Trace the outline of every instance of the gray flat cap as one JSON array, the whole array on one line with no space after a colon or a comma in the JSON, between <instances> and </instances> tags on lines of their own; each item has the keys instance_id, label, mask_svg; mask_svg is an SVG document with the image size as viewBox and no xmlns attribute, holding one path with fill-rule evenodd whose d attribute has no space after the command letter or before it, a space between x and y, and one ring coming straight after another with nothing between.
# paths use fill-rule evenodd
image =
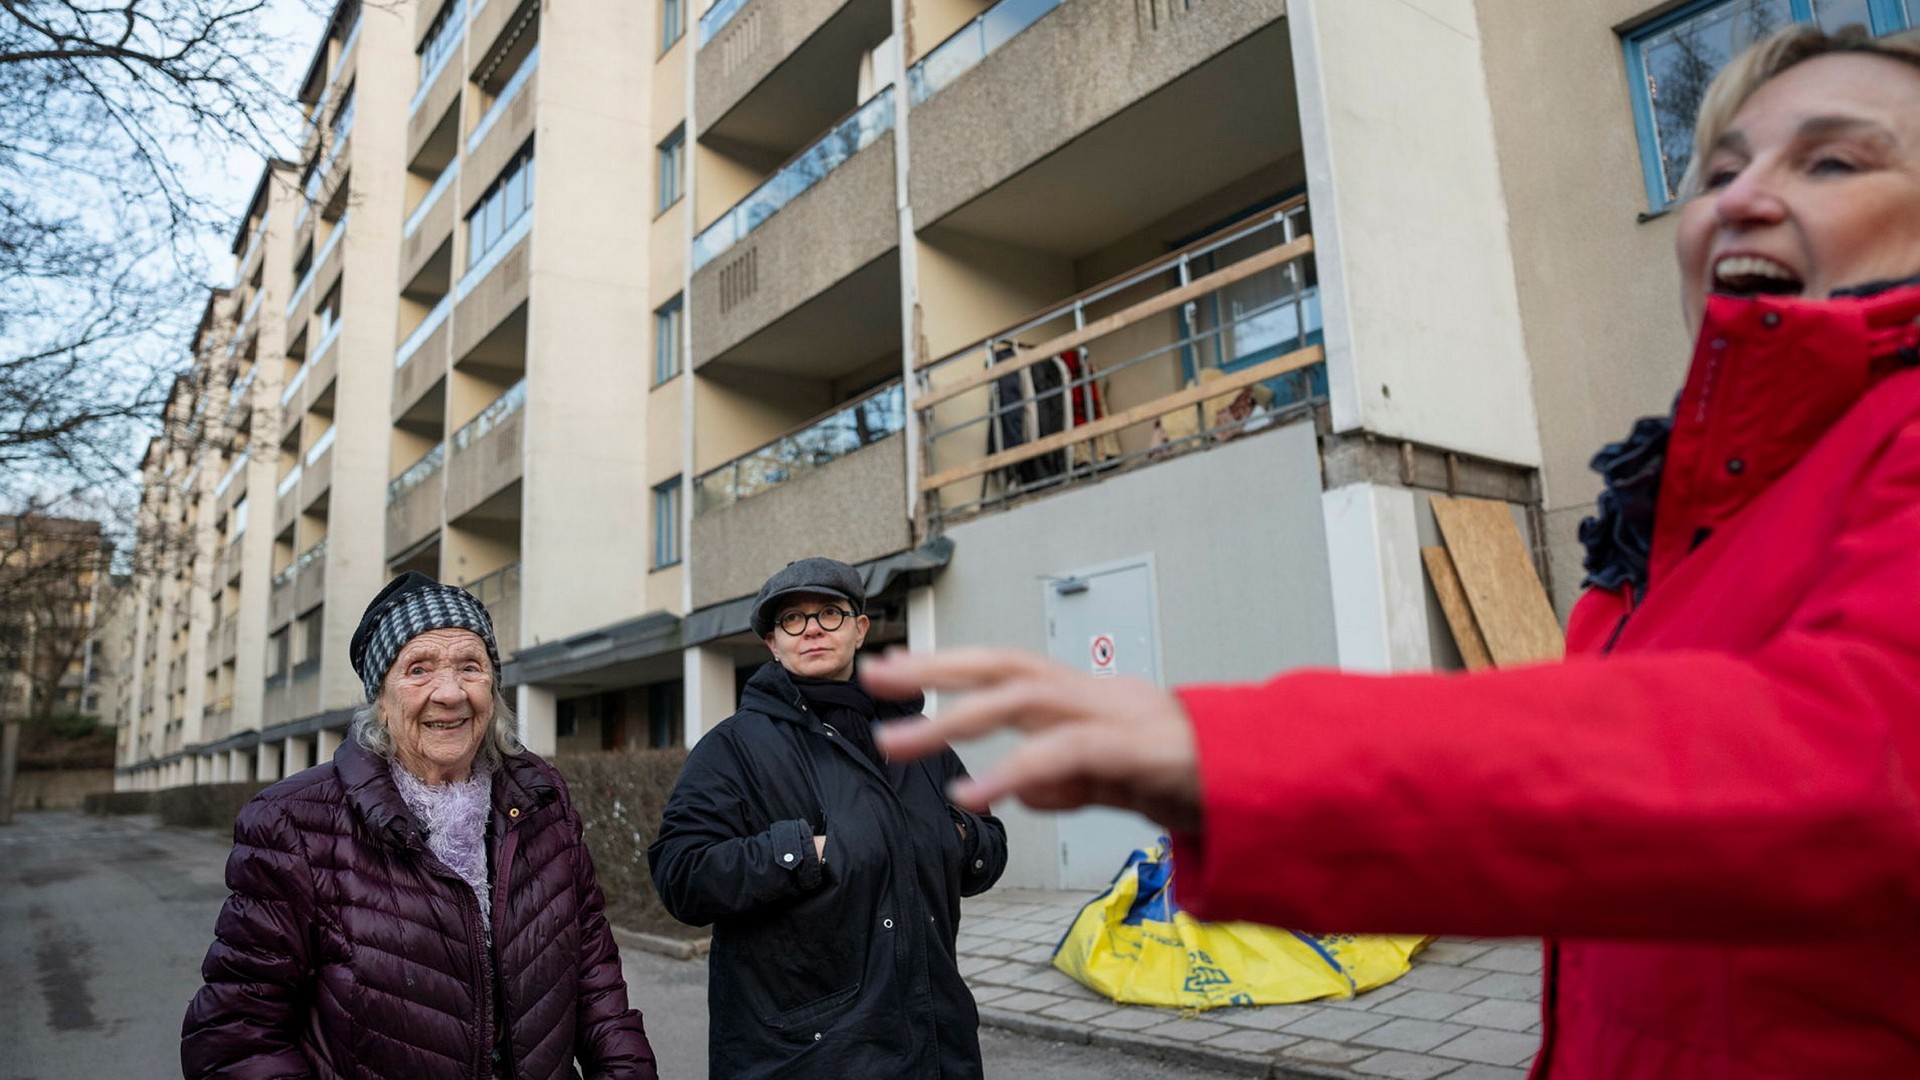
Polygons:
<instances>
[{"instance_id":1,"label":"gray flat cap","mask_svg":"<svg viewBox=\"0 0 1920 1080\"><path fill-rule=\"evenodd\" d=\"M826 595L850 602L855 615L865 614L866 602L864 581L859 571L844 562L822 557L809 557L791 563L768 579L758 592L751 617L751 627L762 638L773 631L779 603L784 599L796 595Z\"/></svg>"}]
</instances>

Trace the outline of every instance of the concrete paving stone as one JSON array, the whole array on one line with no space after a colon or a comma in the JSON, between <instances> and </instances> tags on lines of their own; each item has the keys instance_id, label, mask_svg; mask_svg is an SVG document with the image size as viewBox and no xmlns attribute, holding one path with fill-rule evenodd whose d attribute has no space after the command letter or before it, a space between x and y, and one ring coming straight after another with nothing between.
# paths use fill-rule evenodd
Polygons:
<instances>
[{"instance_id":1,"label":"concrete paving stone","mask_svg":"<svg viewBox=\"0 0 1920 1080\"><path fill-rule=\"evenodd\" d=\"M1089 1040L1089 1033L1083 1025L1054 1018L988 1007L980 1011L981 1026L994 1027L1033 1037L1075 1045L1085 1045Z\"/></svg>"},{"instance_id":2,"label":"concrete paving stone","mask_svg":"<svg viewBox=\"0 0 1920 1080\"><path fill-rule=\"evenodd\" d=\"M1276 1031L1288 1024L1307 1017L1319 1015L1324 1010L1319 1004L1295 1004L1225 1008L1208 1011L1205 1015L1208 1019L1242 1028L1270 1031Z\"/></svg>"},{"instance_id":3,"label":"concrete paving stone","mask_svg":"<svg viewBox=\"0 0 1920 1080\"><path fill-rule=\"evenodd\" d=\"M1521 975L1502 973L1490 973L1460 988L1458 993L1485 998L1493 998L1512 1001L1538 1002L1543 984L1538 976Z\"/></svg>"},{"instance_id":4,"label":"concrete paving stone","mask_svg":"<svg viewBox=\"0 0 1920 1080\"><path fill-rule=\"evenodd\" d=\"M1316 1014L1286 1025L1282 1030L1290 1034L1330 1040L1345 1041L1388 1022L1388 1018L1369 1012L1323 1010Z\"/></svg>"},{"instance_id":5,"label":"concrete paving stone","mask_svg":"<svg viewBox=\"0 0 1920 1080\"><path fill-rule=\"evenodd\" d=\"M1414 1052L1424 1052L1473 1030L1462 1025L1415 1019L1398 1019L1354 1036L1349 1041L1359 1045Z\"/></svg>"},{"instance_id":6,"label":"concrete paving stone","mask_svg":"<svg viewBox=\"0 0 1920 1080\"><path fill-rule=\"evenodd\" d=\"M1540 1039L1536 1036L1504 1031L1476 1029L1431 1049L1434 1054L1497 1066L1518 1066L1533 1059L1540 1047Z\"/></svg>"},{"instance_id":7,"label":"concrete paving stone","mask_svg":"<svg viewBox=\"0 0 1920 1080\"><path fill-rule=\"evenodd\" d=\"M1447 1080L1527 1080L1528 1072L1527 1068L1508 1068L1476 1064L1470 1064L1452 1073L1446 1074Z\"/></svg>"},{"instance_id":8,"label":"concrete paving stone","mask_svg":"<svg viewBox=\"0 0 1920 1080\"><path fill-rule=\"evenodd\" d=\"M1493 948L1462 965L1515 974L1538 974L1542 971L1544 961L1541 947L1537 944L1522 945L1510 944Z\"/></svg>"},{"instance_id":9,"label":"concrete paving stone","mask_svg":"<svg viewBox=\"0 0 1920 1080\"><path fill-rule=\"evenodd\" d=\"M977 1005L985 1005L1020 992L1012 987L998 986L975 986L971 988L974 999Z\"/></svg>"},{"instance_id":10,"label":"concrete paving stone","mask_svg":"<svg viewBox=\"0 0 1920 1080\"><path fill-rule=\"evenodd\" d=\"M963 922L971 935L986 937L1001 937L1005 935L1005 931L1014 924L1014 920L1007 919L996 914L982 916L968 911L963 913Z\"/></svg>"},{"instance_id":11,"label":"concrete paving stone","mask_svg":"<svg viewBox=\"0 0 1920 1080\"><path fill-rule=\"evenodd\" d=\"M1038 990L1053 993L1061 993L1069 989L1076 990L1082 989L1081 984L1056 968L1047 967L1032 970L1012 980L1012 985L1026 989Z\"/></svg>"},{"instance_id":12,"label":"concrete paving stone","mask_svg":"<svg viewBox=\"0 0 1920 1080\"><path fill-rule=\"evenodd\" d=\"M1200 1044L1174 1042L1124 1030L1100 1029L1090 1033L1089 1044L1116 1050L1129 1056L1149 1058L1188 1068L1200 1068L1234 1075L1265 1078L1269 1072L1269 1059L1263 1055L1210 1047Z\"/></svg>"},{"instance_id":13,"label":"concrete paving stone","mask_svg":"<svg viewBox=\"0 0 1920 1080\"><path fill-rule=\"evenodd\" d=\"M1054 943L1044 944L1028 944L1020 948L1012 954L1011 959L1019 960L1040 965L1050 964L1054 951Z\"/></svg>"},{"instance_id":14,"label":"concrete paving stone","mask_svg":"<svg viewBox=\"0 0 1920 1080\"><path fill-rule=\"evenodd\" d=\"M1167 1038L1182 1042L1198 1043L1235 1031L1229 1026L1209 1021L1182 1018L1167 1021L1141 1030L1141 1034L1159 1038Z\"/></svg>"},{"instance_id":15,"label":"concrete paving stone","mask_svg":"<svg viewBox=\"0 0 1920 1080\"><path fill-rule=\"evenodd\" d=\"M971 975L964 976L971 985L994 985L1013 986L1033 971L1028 965L1008 962L994 962Z\"/></svg>"},{"instance_id":16,"label":"concrete paving stone","mask_svg":"<svg viewBox=\"0 0 1920 1080\"><path fill-rule=\"evenodd\" d=\"M1413 990L1424 990L1444 992L1453 991L1487 974L1484 970L1468 968L1442 963L1415 964L1412 970L1395 981L1391 986Z\"/></svg>"},{"instance_id":17,"label":"concrete paving stone","mask_svg":"<svg viewBox=\"0 0 1920 1080\"><path fill-rule=\"evenodd\" d=\"M1541 1012L1537 1003L1490 999L1471 1006L1448 1018L1453 1022L1506 1031L1526 1032L1540 1022Z\"/></svg>"},{"instance_id":18,"label":"concrete paving stone","mask_svg":"<svg viewBox=\"0 0 1920 1080\"><path fill-rule=\"evenodd\" d=\"M1024 990L995 1002L995 1007L1004 1010L1037 1013L1050 1006L1062 1003L1065 999L1055 995L1036 991Z\"/></svg>"},{"instance_id":19,"label":"concrete paving stone","mask_svg":"<svg viewBox=\"0 0 1920 1080\"><path fill-rule=\"evenodd\" d=\"M1445 993L1427 990L1411 990L1406 993L1380 1004L1370 1011L1379 1014L1426 1020L1443 1020L1484 999L1456 993Z\"/></svg>"},{"instance_id":20,"label":"concrete paving stone","mask_svg":"<svg viewBox=\"0 0 1920 1080\"><path fill-rule=\"evenodd\" d=\"M1299 1037L1274 1032L1248 1029L1237 1029L1205 1041L1208 1046L1259 1054L1270 1054L1301 1041Z\"/></svg>"},{"instance_id":21,"label":"concrete paving stone","mask_svg":"<svg viewBox=\"0 0 1920 1080\"><path fill-rule=\"evenodd\" d=\"M1280 1057L1326 1064L1345 1065L1374 1054L1371 1050L1347 1045L1341 1042L1318 1039L1309 1039L1280 1049Z\"/></svg>"},{"instance_id":22,"label":"concrete paving stone","mask_svg":"<svg viewBox=\"0 0 1920 1080\"><path fill-rule=\"evenodd\" d=\"M1395 1080L1424 1080L1444 1074L1458 1067L1455 1062L1432 1058L1422 1054L1389 1050L1352 1063L1351 1068L1355 1071L1366 1075L1389 1077Z\"/></svg>"},{"instance_id":23,"label":"concrete paving stone","mask_svg":"<svg viewBox=\"0 0 1920 1080\"><path fill-rule=\"evenodd\" d=\"M1116 1006L1107 1001L1069 1000L1056 1005L1049 1006L1040 1011L1042 1015L1078 1023L1083 1023L1115 1011Z\"/></svg>"},{"instance_id":24,"label":"concrete paving stone","mask_svg":"<svg viewBox=\"0 0 1920 1080\"><path fill-rule=\"evenodd\" d=\"M1488 951L1495 946L1476 942L1472 939L1447 937L1431 942L1419 953L1414 962L1418 965L1424 962L1457 965Z\"/></svg>"},{"instance_id":25,"label":"concrete paving stone","mask_svg":"<svg viewBox=\"0 0 1920 1080\"><path fill-rule=\"evenodd\" d=\"M976 955L1006 958L1027 947L1028 943L997 938L986 938L976 945L958 950L961 955Z\"/></svg>"},{"instance_id":26,"label":"concrete paving stone","mask_svg":"<svg viewBox=\"0 0 1920 1080\"><path fill-rule=\"evenodd\" d=\"M986 956L961 954L957 966L960 973L965 979L972 981L992 970L1006 966L1005 961L999 958Z\"/></svg>"},{"instance_id":27,"label":"concrete paving stone","mask_svg":"<svg viewBox=\"0 0 1920 1080\"><path fill-rule=\"evenodd\" d=\"M1050 947L1058 944L1065 932L1065 927L1045 923L1021 922L1017 931L1009 936L1037 944L1045 944Z\"/></svg>"},{"instance_id":28,"label":"concrete paving stone","mask_svg":"<svg viewBox=\"0 0 1920 1080\"><path fill-rule=\"evenodd\" d=\"M1086 1022L1095 1027L1138 1031L1164 1022L1179 1015L1175 1010L1163 1010L1138 1006L1118 1006L1111 1012L1090 1019Z\"/></svg>"},{"instance_id":29,"label":"concrete paving stone","mask_svg":"<svg viewBox=\"0 0 1920 1080\"><path fill-rule=\"evenodd\" d=\"M1409 988L1396 984L1378 988L1360 994L1350 999L1329 998L1314 1002L1317 1007L1367 1011L1382 1003L1392 1000L1408 992Z\"/></svg>"}]
</instances>

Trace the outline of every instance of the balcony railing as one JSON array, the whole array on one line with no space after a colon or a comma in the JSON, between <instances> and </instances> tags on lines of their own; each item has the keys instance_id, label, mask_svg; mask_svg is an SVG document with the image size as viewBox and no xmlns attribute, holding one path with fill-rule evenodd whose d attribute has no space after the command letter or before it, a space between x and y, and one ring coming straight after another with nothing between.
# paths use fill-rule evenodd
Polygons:
<instances>
[{"instance_id":1,"label":"balcony railing","mask_svg":"<svg viewBox=\"0 0 1920 1080\"><path fill-rule=\"evenodd\" d=\"M438 48L439 52L429 67L421 72L419 84L410 101L408 113L410 118L417 111L448 61L459 52L458 46L465 33L468 15L461 0L455 0L452 9L448 16L448 25L440 32L447 37L444 42L428 42L429 46Z\"/></svg>"},{"instance_id":2,"label":"balcony railing","mask_svg":"<svg viewBox=\"0 0 1920 1080\"><path fill-rule=\"evenodd\" d=\"M905 430L905 404L902 384L897 381L880 388L795 431L694 479L695 514L704 513L763 492Z\"/></svg>"},{"instance_id":3,"label":"balcony railing","mask_svg":"<svg viewBox=\"0 0 1920 1080\"><path fill-rule=\"evenodd\" d=\"M270 215L269 211L262 214L260 221L256 224L249 234L247 242L239 259L237 265L243 268L250 262L252 255L256 251L264 236Z\"/></svg>"},{"instance_id":4,"label":"balcony railing","mask_svg":"<svg viewBox=\"0 0 1920 1080\"><path fill-rule=\"evenodd\" d=\"M493 242L482 259L470 267L460 279L453 294L456 301L463 300L519 243L531 230L534 218L534 211L529 207L498 239Z\"/></svg>"},{"instance_id":5,"label":"balcony railing","mask_svg":"<svg viewBox=\"0 0 1920 1080\"><path fill-rule=\"evenodd\" d=\"M312 362L302 362L294 376L283 389L280 399L282 406L290 404L304 383L312 366Z\"/></svg>"},{"instance_id":6,"label":"balcony railing","mask_svg":"<svg viewBox=\"0 0 1920 1080\"><path fill-rule=\"evenodd\" d=\"M292 581L304 570L314 562L324 557L327 549L327 540L323 537L297 556L289 565L273 576L271 584L276 587L282 586Z\"/></svg>"},{"instance_id":7,"label":"balcony railing","mask_svg":"<svg viewBox=\"0 0 1920 1080\"><path fill-rule=\"evenodd\" d=\"M302 472L302 466L297 462L293 467L276 485L276 492L278 496L286 496L299 482Z\"/></svg>"},{"instance_id":8,"label":"balcony railing","mask_svg":"<svg viewBox=\"0 0 1920 1080\"><path fill-rule=\"evenodd\" d=\"M971 69L1009 40L1061 5L1065 0L1001 0L933 49L908 70L908 81L912 105L918 105Z\"/></svg>"},{"instance_id":9,"label":"balcony railing","mask_svg":"<svg viewBox=\"0 0 1920 1080\"><path fill-rule=\"evenodd\" d=\"M922 365L915 375L922 453L921 495L932 523L999 505L1023 496L1206 446L1274 425L1276 414L1303 410L1327 395L1318 298L1305 198L1296 198L1110 281L951 356ZM1141 330L1157 324L1173 324L1158 344L1142 347ZM1137 295L1158 286L1158 291L1111 311L1130 290ZM1113 401L1131 389L1149 396L1145 401ZM1181 385L1182 389L1154 396L1145 386ZM1028 346L1018 340L1029 332L1045 340Z\"/></svg>"},{"instance_id":10,"label":"balcony railing","mask_svg":"<svg viewBox=\"0 0 1920 1080\"><path fill-rule=\"evenodd\" d=\"M242 328L251 322L262 302L265 294L264 289L257 289L245 309L241 321ZM240 340L240 336L236 334L235 343Z\"/></svg>"},{"instance_id":11,"label":"balcony railing","mask_svg":"<svg viewBox=\"0 0 1920 1080\"><path fill-rule=\"evenodd\" d=\"M331 448L334 443L337 432L337 425L330 425L305 453L303 460L305 466L311 467Z\"/></svg>"},{"instance_id":12,"label":"balcony railing","mask_svg":"<svg viewBox=\"0 0 1920 1080\"><path fill-rule=\"evenodd\" d=\"M692 246L693 269L697 271L717 257L848 160L893 129L895 121L895 95L885 89L816 141L695 237Z\"/></svg>"},{"instance_id":13,"label":"balcony railing","mask_svg":"<svg viewBox=\"0 0 1920 1080\"><path fill-rule=\"evenodd\" d=\"M537 67L540 47L536 44L529 52L512 77L476 125L467 142L467 149L470 154L480 143L497 120L517 96Z\"/></svg>"},{"instance_id":14,"label":"balcony railing","mask_svg":"<svg viewBox=\"0 0 1920 1080\"><path fill-rule=\"evenodd\" d=\"M236 456L216 486L214 494L216 499L222 497L248 462L250 454L249 450L242 450Z\"/></svg>"},{"instance_id":15,"label":"balcony railing","mask_svg":"<svg viewBox=\"0 0 1920 1080\"><path fill-rule=\"evenodd\" d=\"M748 0L718 0L700 16L698 24L698 45L705 46L721 28L732 19Z\"/></svg>"},{"instance_id":16,"label":"balcony railing","mask_svg":"<svg viewBox=\"0 0 1920 1080\"><path fill-rule=\"evenodd\" d=\"M390 506L397 502L407 493L436 474L444 463L446 443L438 443L415 463L389 482L386 502Z\"/></svg>"},{"instance_id":17,"label":"balcony railing","mask_svg":"<svg viewBox=\"0 0 1920 1080\"><path fill-rule=\"evenodd\" d=\"M456 431L451 441L454 452L461 452L483 437L521 408L525 400L526 384L523 378L507 390L485 408L480 414Z\"/></svg>"},{"instance_id":18,"label":"balcony railing","mask_svg":"<svg viewBox=\"0 0 1920 1080\"><path fill-rule=\"evenodd\" d=\"M463 587L490 610L519 595L521 563L515 562L469 583Z\"/></svg>"},{"instance_id":19,"label":"balcony railing","mask_svg":"<svg viewBox=\"0 0 1920 1080\"><path fill-rule=\"evenodd\" d=\"M458 173L460 159L456 158L445 167L408 217L403 228L403 238L410 238L417 230L443 193L451 184Z\"/></svg>"},{"instance_id":20,"label":"balcony railing","mask_svg":"<svg viewBox=\"0 0 1920 1080\"><path fill-rule=\"evenodd\" d=\"M403 367L433 333L445 320L453 305L453 296L449 294L441 298L422 321L408 336L395 352L395 368Z\"/></svg>"}]
</instances>

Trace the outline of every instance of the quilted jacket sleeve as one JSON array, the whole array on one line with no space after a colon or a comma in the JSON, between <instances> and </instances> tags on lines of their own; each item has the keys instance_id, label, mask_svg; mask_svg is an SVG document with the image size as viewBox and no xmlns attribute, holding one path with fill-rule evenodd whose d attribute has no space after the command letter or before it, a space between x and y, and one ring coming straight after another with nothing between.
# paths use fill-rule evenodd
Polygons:
<instances>
[{"instance_id":1,"label":"quilted jacket sleeve","mask_svg":"<svg viewBox=\"0 0 1920 1080\"><path fill-rule=\"evenodd\" d=\"M1368 677L1320 672L1290 674L1260 686L1191 688L1180 694L1197 736L1205 830L1176 843L1183 903L1204 919L1255 919L1311 930L1750 940L1913 932L1920 900L1920 646L1920 429L1908 427L1849 495L1843 529L1800 608L1760 646L1749 651L1646 652L1465 676Z\"/></svg>"},{"instance_id":2,"label":"quilted jacket sleeve","mask_svg":"<svg viewBox=\"0 0 1920 1080\"><path fill-rule=\"evenodd\" d=\"M757 831L749 821L745 788L751 781L742 758L724 732L714 732L694 745L665 810L658 835L648 852L651 873L664 907L677 919L699 927L818 890L825 881L825 870L814 849L812 826L804 819L779 821Z\"/></svg>"},{"instance_id":3,"label":"quilted jacket sleeve","mask_svg":"<svg viewBox=\"0 0 1920 1080\"><path fill-rule=\"evenodd\" d=\"M312 878L299 836L283 803L255 798L241 812L235 824L235 842L225 870L230 894L216 921L215 939L202 964L203 985L190 1004L183 1023L181 1054L183 1074L189 1080L291 1080L313 1076L298 1041L310 1000L315 972L308 935L315 913Z\"/></svg>"},{"instance_id":4,"label":"quilted jacket sleeve","mask_svg":"<svg viewBox=\"0 0 1920 1080\"><path fill-rule=\"evenodd\" d=\"M568 824L574 831L574 889L578 904L581 943L578 974L576 1051L586 1080L656 1080L658 1072L640 1011L630 1007L618 950L605 915L605 897L597 880L590 852L580 833L579 819L569 804Z\"/></svg>"}]
</instances>

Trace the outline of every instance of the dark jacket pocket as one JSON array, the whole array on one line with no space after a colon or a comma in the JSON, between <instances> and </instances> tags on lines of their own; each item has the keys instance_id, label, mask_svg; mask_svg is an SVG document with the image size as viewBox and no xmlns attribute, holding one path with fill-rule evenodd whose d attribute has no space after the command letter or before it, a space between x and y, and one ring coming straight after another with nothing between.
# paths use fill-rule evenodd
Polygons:
<instances>
[{"instance_id":1,"label":"dark jacket pocket","mask_svg":"<svg viewBox=\"0 0 1920 1080\"><path fill-rule=\"evenodd\" d=\"M770 1029L791 1035L796 1034L810 1038L816 1033L828 1027L857 1000L861 986L856 983L763 1019Z\"/></svg>"}]
</instances>

